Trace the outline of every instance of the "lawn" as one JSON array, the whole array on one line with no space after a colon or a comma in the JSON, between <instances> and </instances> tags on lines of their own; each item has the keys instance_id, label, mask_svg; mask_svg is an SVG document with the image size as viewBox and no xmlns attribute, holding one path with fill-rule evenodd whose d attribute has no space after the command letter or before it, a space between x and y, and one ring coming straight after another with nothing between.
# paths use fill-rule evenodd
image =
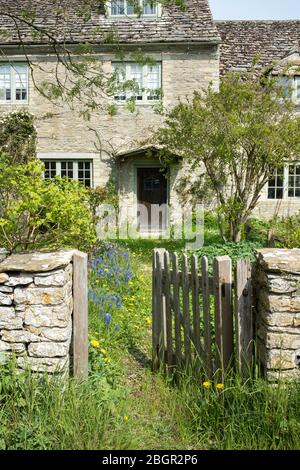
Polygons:
<instances>
[{"instance_id":1,"label":"lawn","mask_svg":"<svg viewBox=\"0 0 300 470\"><path fill-rule=\"evenodd\" d=\"M91 259L89 305L90 327L89 337L90 372L89 379L82 383L72 380L65 382L44 377L34 378L28 373L20 375L16 373L13 363L0 370L0 448L5 449L245 449L299 449L300 413L300 384L272 386L257 378L242 384L235 376L225 378L223 387L218 389L214 383L200 381L192 375L183 374L177 385L163 375L151 373L151 249L159 243L149 241L141 241L133 243L110 243L100 246ZM199 251L199 255L230 254L235 260L239 257L252 258L254 248L263 244L263 239L223 246L214 227L208 230L205 246ZM172 250L182 251L184 247L181 241L158 244Z\"/></svg>"}]
</instances>

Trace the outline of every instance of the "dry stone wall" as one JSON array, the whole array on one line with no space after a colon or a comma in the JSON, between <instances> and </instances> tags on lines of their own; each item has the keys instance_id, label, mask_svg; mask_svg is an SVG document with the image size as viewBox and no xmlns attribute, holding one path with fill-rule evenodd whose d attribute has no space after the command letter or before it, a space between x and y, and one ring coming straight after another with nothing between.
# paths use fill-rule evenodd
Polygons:
<instances>
[{"instance_id":1,"label":"dry stone wall","mask_svg":"<svg viewBox=\"0 0 300 470\"><path fill-rule=\"evenodd\" d=\"M44 253L14 254L9 256L2 250L0 254L0 351L1 363L6 362L12 355L16 356L17 365L21 369L28 367L37 372L45 371L51 373L68 373L70 365L70 355L72 332L73 295L73 267L72 263L74 251L62 251L54 253Z\"/></svg>"},{"instance_id":2,"label":"dry stone wall","mask_svg":"<svg viewBox=\"0 0 300 470\"><path fill-rule=\"evenodd\" d=\"M289 250L285 249L265 249L258 252L258 268L254 279L256 288L257 306L257 316L256 327L258 356L266 376L271 380L276 380L280 377L285 378L300 378L300 249Z\"/></svg>"}]
</instances>

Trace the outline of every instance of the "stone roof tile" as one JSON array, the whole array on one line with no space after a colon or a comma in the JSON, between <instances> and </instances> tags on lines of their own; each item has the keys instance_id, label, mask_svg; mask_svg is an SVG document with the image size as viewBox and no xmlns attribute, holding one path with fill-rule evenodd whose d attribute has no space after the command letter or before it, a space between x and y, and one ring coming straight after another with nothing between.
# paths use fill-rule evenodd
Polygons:
<instances>
[{"instance_id":1,"label":"stone roof tile","mask_svg":"<svg viewBox=\"0 0 300 470\"><path fill-rule=\"evenodd\" d=\"M219 39L218 32L213 20L209 6L208 0L186 0L187 9L183 11L179 6L171 5L162 7L162 14L160 18L132 18L116 19L105 15L102 9L94 9L91 17L87 22L77 13L86 2L82 0L61 0L57 3L57 0L0 0L0 44L19 44L20 40L14 19L26 6L35 13L33 24L48 31L57 39L65 40L69 43L77 43L84 42L101 43L105 37L113 32L117 32L119 41L123 43L149 43L197 41ZM50 41L46 34L43 39L32 37L32 27L17 20L16 21L19 26L19 31L23 42L30 43L46 43ZM57 13L57 4L61 5L60 13Z\"/></svg>"},{"instance_id":2,"label":"stone roof tile","mask_svg":"<svg viewBox=\"0 0 300 470\"><path fill-rule=\"evenodd\" d=\"M234 70L247 69L251 68L254 58L259 54L259 59L257 66L261 68L266 66L275 61L280 61L289 55L294 48L299 48L300 38L300 20L288 20L286 21L216 21L215 23L220 34L222 40L220 64L221 74Z\"/></svg>"}]
</instances>

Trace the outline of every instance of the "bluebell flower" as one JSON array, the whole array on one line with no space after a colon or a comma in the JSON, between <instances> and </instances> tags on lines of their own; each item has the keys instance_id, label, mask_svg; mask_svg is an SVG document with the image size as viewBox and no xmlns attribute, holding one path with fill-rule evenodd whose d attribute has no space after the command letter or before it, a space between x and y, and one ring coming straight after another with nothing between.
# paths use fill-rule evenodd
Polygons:
<instances>
[{"instance_id":1,"label":"bluebell flower","mask_svg":"<svg viewBox=\"0 0 300 470\"><path fill-rule=\"evenodd\" d=\"M104 320L107 325L109 325L111 322L111 315L109 314L107 314L104 316Z\"/></svg>"}]
</instances>

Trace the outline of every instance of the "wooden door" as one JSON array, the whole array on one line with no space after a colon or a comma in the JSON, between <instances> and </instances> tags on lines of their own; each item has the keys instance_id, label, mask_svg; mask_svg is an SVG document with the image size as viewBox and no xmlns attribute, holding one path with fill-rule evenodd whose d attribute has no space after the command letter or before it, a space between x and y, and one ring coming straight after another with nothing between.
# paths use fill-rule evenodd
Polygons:
<instances>
[{"instance_id":1,"label":"wooden door","mask_svg":"<svg viewBox=\"0 0 300 470\"><path fill-rule=\"evenodd\" d=\"M167 180L166 173L160 168L137 168L137 194L138 204L143 205L147 211L138 211L138 224L141 231L153 232L165 230L167 226ZM160 210L158 216L157 207L163 205L164 205Z\"/></svg>"}]
</instances>

